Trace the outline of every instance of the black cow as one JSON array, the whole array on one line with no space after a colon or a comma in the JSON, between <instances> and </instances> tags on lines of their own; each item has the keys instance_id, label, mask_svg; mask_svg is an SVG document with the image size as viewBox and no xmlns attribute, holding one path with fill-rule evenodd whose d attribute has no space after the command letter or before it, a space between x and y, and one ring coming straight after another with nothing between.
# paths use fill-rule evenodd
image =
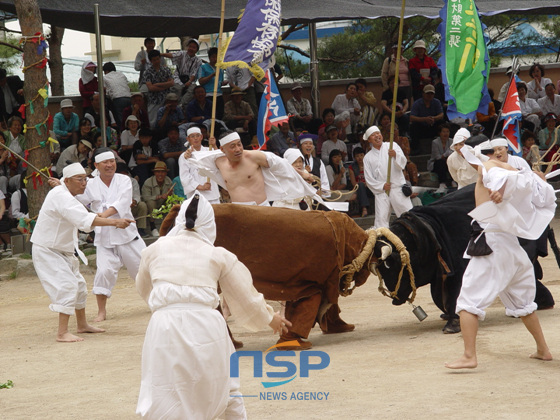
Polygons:
<instances>
[{"instance_id":1,"label":"black cow","mask_svg":"<svg viewBox=\"0 0 560 420\"><path fill-rule=\"evenodd\" d=\"M458 317L455 313L456 305L462 282L462 277L469 260L462 258L469 240L472 220L468 214L475 207L474 184L447 195L429 206L416 207L395 220L390 226L390 230L398 236L406 247L410 255L411 265L414 274L416 288L430 284L433 301L449 318L447 323L443 329L444 333L455 333L460 331ZM383 250L385 243L378 241L373 252L378 260L377 267L389 291L395 290L401 266L401 258L396 249L392 248L388 257L382 260L383 253L388 254L388 249ZM393 305L400 305L406 302L412 291L408 273L404 269L398 292L393 299ZM540 309L553 306L554 301L548 289L537 280L537 294L535 299ZM534 263L537 256L545 256L541 239L540 254L535 250L537 241L523 241L522 245ZM544 248L546 250L546 231L543 235L545 239ZM535 268L540 268L537 261Z\"/></svg>"}]
</instances>

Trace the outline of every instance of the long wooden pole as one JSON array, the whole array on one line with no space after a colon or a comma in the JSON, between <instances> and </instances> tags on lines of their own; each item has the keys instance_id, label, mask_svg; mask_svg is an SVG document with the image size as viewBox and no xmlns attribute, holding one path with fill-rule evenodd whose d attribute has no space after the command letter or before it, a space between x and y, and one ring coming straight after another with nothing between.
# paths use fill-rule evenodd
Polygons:
<instances>
[{"instance_id":1,"label":"long wooden pole","mask_svg":"<svg viewBox=\"0 0 560 420\"><path fill-rule=\"evenodd\" d=\"M404 20L405 4L406 0L402 0L401 11L399 26L397 49L395 69L395 75L393 93L393 100L391 110L391 117L390 140L389 150L393 150L394 133L394 129L396 117L396 113L397 95L399 83L399 71L401 55L403 30ZM391 175L391 171L392 161L390 157L388 157L388 162L387 183L390 183ZM390 195L390 190L387 190L385 194Z\"/></svg>"},{"instance_id":2,"label":"long wooden pole","mask_svg":"<svg viewBox=\"0 0 560 420\"><path fill-rule=\"evenodd\" d=\"M220 70L216 63L216 70L214 80L213 98L212 107L212 111L210 133L210 137L213 137L215 132L215 121L216 113L217 97L217 93L219 81ZM218 40L218 57L220 57L220 50L223 44L222 42L224 22L225 16L225 0L222 0L221 5L221 9L220 24ZM212 150L212 145L210 145L210 150Z\"/></svg>"}]
</instances>

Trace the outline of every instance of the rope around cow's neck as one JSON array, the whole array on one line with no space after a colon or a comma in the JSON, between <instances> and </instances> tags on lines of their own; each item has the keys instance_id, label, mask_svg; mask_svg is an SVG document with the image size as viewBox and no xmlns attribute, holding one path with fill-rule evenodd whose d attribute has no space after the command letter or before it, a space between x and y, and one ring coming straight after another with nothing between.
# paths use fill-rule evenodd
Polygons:
<instances>
[{"instance_id":1,"label":"rope around cow's neck","mask_svg":"<svg viewBox=\"0 0 560 420\"><path fill-rule=\"evenodd\" d=\"M350 263L343 267L340 273L340 280L344 276L340 293L343 296L348 296L352 293L356 286L352 286L353 278L355 273L360 271L366 261L370 264L371 259L373 256L373 250L378 236L384 236L396 249L399 252L401 260L401 267L395 289L392 293L383 286L383 279L376 265L375 270L380 282L377 290L386 297L395 298L398 294L405 265L409 274L410 282L412 290L412 296L406 300L412 304L416 295L416 287L413 273L410 261L410 256L405 246L397 235L396 235L387 228L382 227L380 228L367 230L368 235L368 239L361 253Z\"/></svg>"}]
</instances>

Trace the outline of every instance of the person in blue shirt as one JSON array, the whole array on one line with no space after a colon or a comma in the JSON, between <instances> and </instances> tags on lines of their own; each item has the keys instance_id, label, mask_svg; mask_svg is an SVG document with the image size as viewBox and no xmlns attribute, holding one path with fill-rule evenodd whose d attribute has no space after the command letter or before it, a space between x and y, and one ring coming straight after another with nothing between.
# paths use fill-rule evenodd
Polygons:
<instances>
[{"instance_id":1,"label":"person in blue shirt","mask_svg":"<svg viewBox=\"0 0 560 420\"><path fill-rule=\"evenodd\" d=\"M53 122L53 129L60 144L62 150L71 145L72 144L76 144L78 140L77 135L79 128L79 118L77 114L73 112L74 107L71 99L65 99L60 102L61 111L55 114Z\"/></svg>"}]
</instances>

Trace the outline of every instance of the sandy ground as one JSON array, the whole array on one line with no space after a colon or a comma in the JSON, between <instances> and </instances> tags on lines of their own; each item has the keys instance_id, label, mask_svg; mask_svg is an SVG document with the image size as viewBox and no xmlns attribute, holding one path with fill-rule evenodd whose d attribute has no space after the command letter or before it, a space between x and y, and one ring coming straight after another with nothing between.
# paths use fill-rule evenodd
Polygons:
<instances>
[{"instance_id":1,"label":"sandy ground","mask_svg":"<svg viewBox=\"0 0 560 420\"><path fill-rule=\"evenodd\" d=\"M326 369L310 372L309 378L298 377L288 384L266 390L261 384L261 379L252 377L252 364L249 358L241 358L242 390L250 419L401 419L434 417L460 419L547 419L556 417L560 408L560 311L556 309L538 312L545 334L556 360L548 363L527 358L534 349L533 341L520 320L506 317L501 302L495 302L481 326L478 343L479 369L459 372L446 370L442 364L458 357L462 350L462 336L441 334L444 323L439 317L440 312L431 300L428 287L420 289L416 302L430 315L421 323L412 315L410 306L395 307L377 292L377 278L372 276L366 284L349 297L341 299L342 315L347 322L356 323L356 331L347 334L323 335L317 326L309 336L316 350L328 353L331 363ZM85 335L85 342L66 344L54 342L58 315L48 310L49 301L36 278L20 278L0 282L0 383L12 380L15 385L13 389L0 389L0 417L5 420L40 419L133 419L139 390L141 349L150 312L135 290L133 282L122 270L117 286L108 304L109 318L102 324L107 330L105 334ZM231 328L245 344L244 350L265 350L277 341L269 332L251 333L244 331L232 321ZM543 260L546 284L560 302L560 271L553 256ZM328 393L327 400L290 400L304 392ZM96 313L95 298L89 295L87 317L92 320ZM280 393L286 400L266 400L267 391ZM299 356L283 358L300 366ZM87 273L88 286L91 291L92 275ZM74 318L71 318L71 332L75 332Z\"/></svg>"}]
</instances>

